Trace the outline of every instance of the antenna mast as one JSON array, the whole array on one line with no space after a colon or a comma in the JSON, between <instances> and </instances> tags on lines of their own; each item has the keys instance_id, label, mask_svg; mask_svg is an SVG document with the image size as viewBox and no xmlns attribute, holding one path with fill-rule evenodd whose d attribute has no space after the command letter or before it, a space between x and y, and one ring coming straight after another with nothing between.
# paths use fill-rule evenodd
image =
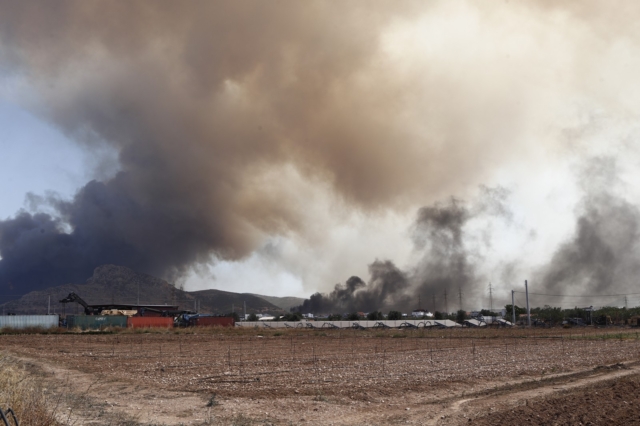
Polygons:
<instances>
[{"instance_id":1,"label":"antenna mast","mask_svg":"<svg viewBox=\"0 0 640 426\"><path fill-rule=\"evenodd\" d=\"M489 286L490 300L490 311L493 312L493 308L492 295L492 286L491 281Z\"/></svg>"},{"instance_id":2,"label":"antenna mast","mask_svg":"<svg viewBox=\"0 0 640 426\"><path fill-rule=\"evenodd\" d=\"M448 308L447 295L447 291L445 288L444 292L445 308L445 310L448 316Z\"/></svg>"}]
</instances>

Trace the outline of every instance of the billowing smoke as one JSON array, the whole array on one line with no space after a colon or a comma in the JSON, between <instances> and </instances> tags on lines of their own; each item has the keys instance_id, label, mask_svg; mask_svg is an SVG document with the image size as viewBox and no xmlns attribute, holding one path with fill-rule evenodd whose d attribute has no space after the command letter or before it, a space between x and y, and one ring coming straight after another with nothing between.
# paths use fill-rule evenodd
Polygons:
<instances>
[{"instance_id":1,"label":"billowing smoke","mask_svg":"<svg viewBox=\"0 0 640 426\"><path fill-rule=\"evenodd\" d=\"M637 293L637 281L640 271L640 210L621 195L618 167L611 157L593 158L579 175L585 195L578 207L578 216L573 236L559 247L548 264L539 273L534 283L541 293L567 295L602 295L628 293ZM615 300L594 298L594 299L569 299L568 303L580 304L585 302L598 304L609 303Z\"/></svg>"},{"instance_id":2,"label":"billowing smoke","mask_svg":"<svg viewBox=\"0 0 640 426\"><path fill-rule=\"evenodd\" d=\"M405 293L408 289L409 284L407 276L390 261L376 261L368 267L371 277L368 285L357 276L350 277L345 284L336 284L333 291L328 294L315 293L299 307L294 309L307 313L332 313L367 312L390 307L409 306L410 299L409 295Z\"/></svg>"},{"instance_id":3,"label":"billowing smoke","mask_svg":"<svg viewBox=\"0 0 640 426\"><path fill-rule=\"evenodd\" d=\"M468 208L460 200L452 199L447 204L421 208L412 230L414 249L420 255L415 264L403 271L390 262L375 261L370 267L370 279L367 285L358 277L351 277L345 285L338 284L333 291L327 294L316 293L300 307L303 312L337 313L397 309L405 311L418 307L418 296L422 301L422 305L432 310L453 310L459 308L459 292L463 293L468 306L479 308L483 306L483 293L488 280L478 271L483 259L481 251L491 246L491 237L472 235L467 230L469 222L482 217L501 217L506 224L512 221L512 213L505 203L509 193L505 188L482 188L482 196ZM616 162L612 157L596 157L587 161L578 173L579 185L584 195L577 208L577 218L573 235L558 248L548 263L538 269L529 281L538 305L606 304L620 301L597 295L637 293L635 285L640 272L640 209L625 198L620 191L623 185L618 176L619 172ZM500 267L503 281L516 288L528 275L517 276L518 264L508 263ZM583 297L576 299L562 295L574 295Z\"/></svg>"},{"instance_id":4,"label":"billowing smoke","mask_svg":"<svg viewBox=\"0 0 640 426\"><path fill-rule=\"evenodd\" d=\"M376 260L369 267L370 277L367 285L360 277L350 277L345 284L336 284L334 290L327 294L315 293L298 308L303 312L322 313L332 313L386 311L393 309L404 311L419 308L427 308L431 310L450 311L460 308L460 293L469 298L465 306L478 304L477 295L482 292L484 277L477 272L476 264L483 258L478 249L487 246L489 241L481 238L479 242L471 238L478 232L469 229L472 222L494 218L498 218L508 221L512 215L505 203L509 193L505 188L483 188L481 196L468 207L461 200L451 199L446 203L420 208L412 232L414 247L418 259L416 264L404 271L389 261Z\"/></svg>"},{"instance_id":5,"label":"billowing smoke","mask_svg":"<svg viewBox=\"0 0 640 426\"><path fill-rule=\"evenodd\" d=\"M370 83L358 88L355 84L379 50L379 32L388 22L409 12L410 7L392 8L341 5L339 12L321 2L268 4L264 3L202 2L192 5L161 1L152 5L124 2L94 3L62 1L54 7L46 2L21 3L3 2L0 17L0 58L5 76L28 82L30 93L39 93L31 108L86 147L99 153L105 144L118 153L118 169L113 177L89 182L72 200L43 199L41 213L24 211L0 223L0 286L17 293L71 281L83 282L99 264L114 263L166 278L175 278L191 266L215 259L239 259L248 254L268 236L304 231L295 197L285 197L288 166L330 182L347 198L362 206L377 205L405 184L385 152L399 136L400 129L393 115L384 120L370 120L377 111L363 106L388 102L386 90L372 90ZM409 168L415 161L407 150L395 149L397 163Z\"/></svg>"},{"instance_id":6,"label":"billowing smoke","mask_svg":"<svg viewBox=\"0 0 640 426\"><path fill-rule=\"evenodd\" d=\"M10 294L71 281L84 281L98 264L115 263L170 280L211 259L241 259L271 236L303 235L315 226L314 210L300 204L296 179L328 187L331 197L363 211L384 211L440 198L468 181L462 172L449 177L450 167L481 176L490 167L477 159L494 157L505 151L494 138L495 127L484 113L490 108L502 120L501 137L518 134L520 119L505 120L514 110L483 86L471 104L471 69L468 84L449 84L446 72L421 63L399 67L397 54L408 55L391 36L400 22L415 25L421 3L407 2L390 4L303 2L282 2L275 5L258 2L143 3L62 1L53 6L47 2L2 2L0 17L0 57L3 78L31 109L92 152L116 151L118 163L112 174L87 183L72 200L45 198L36 211L24 211L0 223L0 286L13 288ZM424 115L429 98L437 101L438 108Z\"/></svg>"},{"instance_id":7,"label":"billowing smoke","mask_svg":"<svg viewBox=\"0 0 640 426\"><path fill-rule=\"evenodd\" d=\"M14 294L70 281L83 282L96 266L111 262L171 280L215 259L243 259L271 237L293 237L303 245L309 235L325 235L320 223L328 211L346 210L363 216L412 211L455 194L465 197L481 182L495 183L497 170L508 176L530 161L532 168L583 147L577 143L568 150L556 139L568 122L579 122L583 115L576 98L592 109L613 114L635 123L638 95L618 101L618 94L636 86L638 47L637 5L611 9L593 1L586 4L526 2L504 6L486 2L410 2L241 1L175 2L0 1L0 96L14 99L97 156L117 154L117 164L100 171L72 199L44 198L36 209L22 211L0 222L0 293ZM486 244L482 237L468 239L467 228L479 212L456 201L420 210L413 232L416 258L405 268L383 261L372 263L366 288L338 287L353 296L334 296L344 307L404 305L418 294L427 302L435 293L437 309L444 309L443 289L474 297L470 283L479 281L477 245ZM589 213L584 233L614 232ZM605 248L601 255L575 252L580 259L607 258ZM562 268L550 274L553 282L563 281ZM610 279L602 273L593 283ZM605 218L616 213L597 210ZM632 207L618 203L623 213Z\"/></svg>"}]
</instances>

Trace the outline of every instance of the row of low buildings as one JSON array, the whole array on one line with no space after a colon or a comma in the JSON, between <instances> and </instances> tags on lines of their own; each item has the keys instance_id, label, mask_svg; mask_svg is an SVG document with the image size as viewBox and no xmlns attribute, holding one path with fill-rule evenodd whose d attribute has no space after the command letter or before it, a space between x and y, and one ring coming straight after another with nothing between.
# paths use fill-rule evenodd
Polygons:
<instances>
[{"instance_id":1,"label":"row of low buildings","mask_svg":"<svg viewBox=\"0 0 640 426\"><path fill-rule=\"evenodd\" d=\"M138 316L117 314L109 315L67 315L64 319L56 314L51 315L0 315L0 329L6 328L11 329L47 329L60 327L69 329L92 330L98 330L112 327L129 328L161 328L209 326L234 326L236 321L231 317L213 316L200 314L184 315L178 317L168 316L164 317L160 316Z\"/></svg>"},{"instance_id":2,"label":"row of low buildings","mask_svg":"<svg viewBox=\"0 0 640 426\"><path fill-rule=\"evenodd\" d=\"M412 318L433 318L435 313L422 309L415 309L410 314L402 313L401 315L403 319ZM318 318L326 318L330 316L327 314L323 314L303 313L302 316L305 319L312 320ZM259 321L272 320L277 319L273 316L268 314L255 314ZM465 312L466 317L471 318L477 318L482 316L480 311L471 311L469 312ZM496 312L496 317L503 318L506 314L506 310L504 308ZM365 312L357 312L358 316L362 318L365 318L370 314ZM348 313L344 313L341 317L346 320L352 314ZM386 320L389 314L382 314ZM247 314L245 317L245 321L251 316ZM457 313L452 313L448 315L454 315Z\"/></svg>"}]
</instances>

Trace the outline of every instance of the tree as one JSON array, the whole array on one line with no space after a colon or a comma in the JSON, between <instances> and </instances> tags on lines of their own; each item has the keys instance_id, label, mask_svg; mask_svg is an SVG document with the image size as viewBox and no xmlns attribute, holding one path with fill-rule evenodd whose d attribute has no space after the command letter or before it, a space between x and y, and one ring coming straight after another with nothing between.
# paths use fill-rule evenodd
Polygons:
<instances>
[{"instance_id":1,"label":"tree","mask_svg":"<svg viewBox=\"0 0 640 426\"><path fill-rule=\"evenodd\" d=\"M459 323L463 323L466 318L466 312L463 310L458 310L456 316L456 321Z\"/></svg>"},{"instance_id":2,"label":"tree","mask_svg":"<svg viewBox=\"0 0 640 426\"><path fill-rule=\"evenodd\" d=\"M441 312L437 311L434 314L434 319L437 320L442 320L443 318L443 314Z\"/></svg>"},{"instance_id":3,"label":"tree","mask_svg":"<svg viewBox=\"0 0 640 426\"><path fill-rule=\"evenodd\" d=\"M526 313L526 309L525 308L521 308L516 305L515 304L516 321L518 317L518 316ZM507 318L511 318L512 316L512 305L505 305Z\"/></svg>"},{"instance_id":4,"label":"tree","mask_svg":"<svg viewBox=\"0 0 640 426\"><path fill-rule=\"evenodd\" d=\"M563 313L561 308L557 307L553 307L546 305L541 308L535 308L531 310L532 314L537 315L537 318L545 322L550 323L555 323L559 324L563 321L564 317Z\"/></svg>"},{"instance_id":5,"label":"tree","mask_svg":"<svg viewBox=\"0 0 640 426\"><path fill-rule=\"evenodd\" d=\"M251 313L248 317L247 321L253 322L258 321L258 319L255 313Z\"/></svg>"},{"instance_id":6,"label":"tree","mask_svg":"<svg viewBox=\"0 0 640 426\"><path fill-rule=\"evenodd\" d=\"M292 322L299 321L303 318L301 313L299 312L292 312L288 313L283 316L283 320L288 322Z\"/></svg>"},{"instance_id":7,"label":"tree","mask_svg":"<svg viewBox=\"0 0 640 426\"><path fill-rule=\"evenodd\" d=\"M401 320L402 318L402 314L401 312L392 310L388 314L388 320Z\"/></svg>"},{"instance_id":8,"label":"tree","mask_svg":"<svg viewBox=\"0 0 640 426\"><path fill-rule=\"evenodd\" d=\"M225 316L232 317L233 317L235 322L239 322L240 320L238 313L234 312L227 315Z\"/></svg>"},{"instance_id":9,"label":"tree","mask_svg":"<svg viewBox=\"0 0 640 426\"><path fill-rule=\"evenodd\" d=\"M384 318L382 313L378 311L374 311L367 314L367 320L375 321L377 320L381 320Z\"/></svg>"},{"instance_id":10,"label":"tree","mask_svg":"<svg viewBox=\"0 0 640 426\"><path fill-rule=\"evenodd\" d=\"M350 320L359 320L360 318L359 314L356 312L348 314L347 319Z\"/></svg>"},{"instance_id":11,"label":"tree","mask_svg":"<svg viewBox=\"0 0 640 426\"><path fill-rule=\"evenodd\" d=\"M342 315L340 314L330 314L327 319L330 321L338 321L342 320Z\"/></svg>"}]
</instances>

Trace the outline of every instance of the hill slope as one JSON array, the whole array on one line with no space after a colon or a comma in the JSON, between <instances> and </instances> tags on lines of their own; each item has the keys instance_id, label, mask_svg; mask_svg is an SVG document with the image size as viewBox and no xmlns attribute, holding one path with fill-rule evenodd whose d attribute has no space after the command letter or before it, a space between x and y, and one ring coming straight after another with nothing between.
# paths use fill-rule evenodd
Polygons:
<instances>
[{"instance_id":1,"label":"hill slope","mask_svg":"<svg viewBox=\"0 0 640 426\"><path fill-rule=\"evenodd\" d=\"M89 304L108 303L126 303L137 304L138 300L142 304L157 304L178 305L180 309L193 310L197 303L201 312L220 314L230 313L233 304L237 313L242 312L242 304L246 301L248 313L255 312L283 312L281 308L257 296L234 293L217 290L208 290L189 292L178 289L166 281L149 275L138 273L128 268L114 265L104 265L95 269L93 274L85 284L67 284L29 293L16 300L3 304L1 313L32 314L47 314L49 296L51 301L51 313L73 313L81 313L82 309L74 303L65 306L58 301L74 291Z\"/></svg>"},{"instance_id":2,"label":"hill slope","mask_svg":"<svg viewBox=\"0 0 640 426\"><path fill-rule=\"evenodd\" d=\"M253 294L253 295L261 298L272 304L281 308L287 311L289 311L291 307L296 307L302 305L305 299L297 297L280 297L261 295L257 294Z\"/></svg>"}]
</instances>

